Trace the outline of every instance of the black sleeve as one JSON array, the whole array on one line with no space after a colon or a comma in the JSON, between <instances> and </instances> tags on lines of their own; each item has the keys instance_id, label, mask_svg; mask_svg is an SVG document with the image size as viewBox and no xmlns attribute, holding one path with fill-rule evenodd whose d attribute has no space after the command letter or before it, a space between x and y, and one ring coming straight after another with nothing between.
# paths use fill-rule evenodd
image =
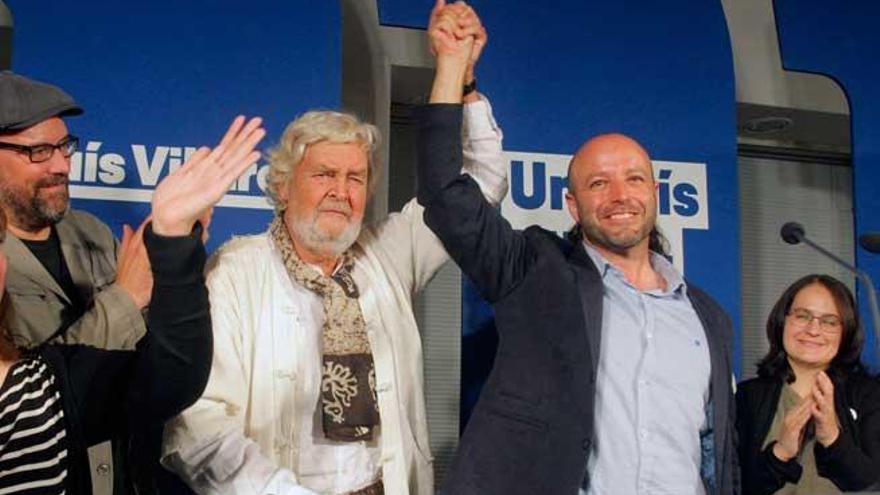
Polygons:
<instances>
[{"instance_id":1,"label":"black sleeve","mask_svg":"<svg viewBox=\"0 0 880 495\"><path fill-rule=\"evenodd\" d=\"M880 479L880 388L874 378L865 378L858 402L853 408L858 416L854 421L846 421L842 418L838 418L842 426L837 440L826 448L817 442L814 450L818 473L822 476L829 479L843 491L862 491L873 487ZM836 408L838 416L851 413L848 406Z\"/></svg>"},{"instance_id":2,"label":"black sleeve","mask_svg":"<svg viewBox=\"0 0 880 495\"><path fill-rule=\"evenodd\" d=\"M203 276L206 255L200 239L201 230L198 226L189 236L168 238L154 234L148 225L144 237L154 277L151 302L147 318L148 331L135 351L109 351L83 346L72 347L66 354L67 367L73 398L77 408L87 443L92 444L108 439L113 433L124 427L136 432L147 424L164 422L195 402L206 386L212 359L212 337L208 298Z\"/></svg>"},{"instance_id":3,"label":"black sleeve","mask_svg":"<svg viewBox=\"0 0 880 495\"><path fill-rule=\"evenodd\" d=\"M427 225L440 239L450 255L464 272L475 284L487 300L495 302L512 289L523 277L533 257L533 253L521 232L515 231L496 209L487 202L473 178L461 172L463 157L461 137L462 105L432 104L421 108L417 115L419 123L418 158L418 200L425 208L424 218Z\"/></svg>"},{"instance_id":4,"label":"black sleeve","mask_svg":"<svg viewBox=\"0 0 880 495\"><path fill-rule=\"evenodd\" d=\"M786 482L797 483L802 473L802 468L795 459L784 462L777 458L772 451L775 442L771 442L766 448L760 449L767 432L756 431L755 425L757 421L754 407L750 402L749 391L741 386L736 392L736 420L740 466L741 470L742 491L743 495L759 495L772 494L784 486Z\"/></svg>"}]
</instances>

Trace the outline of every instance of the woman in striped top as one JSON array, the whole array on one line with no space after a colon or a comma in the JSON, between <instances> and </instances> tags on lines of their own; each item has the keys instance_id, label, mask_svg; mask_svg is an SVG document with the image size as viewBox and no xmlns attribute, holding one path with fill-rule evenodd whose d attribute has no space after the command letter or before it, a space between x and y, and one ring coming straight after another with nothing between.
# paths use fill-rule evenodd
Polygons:
<instances>
[{"instance_id":1,"label":"woman in striped top","mask_svg":"<svg viewBox=\"0 0 880 495\"><path fill-rule=\"evenodd\" d=\"M260 119L245 120L238 116L215 149L200 148L184 166L164 179L153 193L152 218L143 235L154 277L152 301L147 320L149 330L135 351L109 351L81 345L46 345L30 352L17 349L4 329L0 329L0 494L85 494L92 493L86 447L107 439L122 426L132 430L167 420L195 401L204 389L210 370L212 343L207 293L202 274L205 258L198 219L210 216L210 210L248 166L260 157L254 148L264 134ZM8 260L0 251L0 315L9 309L3 294ZM0 209L0 243L6 235L6 217Z\"/></svg>"}]
</instances>

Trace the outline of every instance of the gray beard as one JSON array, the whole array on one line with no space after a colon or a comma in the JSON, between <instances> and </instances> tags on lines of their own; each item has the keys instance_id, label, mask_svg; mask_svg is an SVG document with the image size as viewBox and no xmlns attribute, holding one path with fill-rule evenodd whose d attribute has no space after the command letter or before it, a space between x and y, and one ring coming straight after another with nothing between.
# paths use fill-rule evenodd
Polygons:
<instances>
[{"instance_id":1,"label":"gray beard","mask_svg":"<svg viewBox=\"0 0 880 495\"><path fill-rule=\"evenodd\" d=\"M20 190L13 190L0 183L0 201L11 223L25 231L36 231L58 223L66 214L69 209L69 193L65 191L64 196L63 207L53 205L36 194L30 197L22 194Z\"/></svg>"},{"instance_id":2,"label":"gray beard","mask_svg":"<svg viewBox=\"0 0 880 495\"><path fill-rule=\"evenodd\" d=\"M346 251L356 240L361 230L362 222L352 222L339 234L335 238L320 230L317 225L317 217L314 216L310 219L296 219L289 223L288 227L292 230L291 234L307 249L313 252L337 257Z\"/></svg>"}]
</instances>

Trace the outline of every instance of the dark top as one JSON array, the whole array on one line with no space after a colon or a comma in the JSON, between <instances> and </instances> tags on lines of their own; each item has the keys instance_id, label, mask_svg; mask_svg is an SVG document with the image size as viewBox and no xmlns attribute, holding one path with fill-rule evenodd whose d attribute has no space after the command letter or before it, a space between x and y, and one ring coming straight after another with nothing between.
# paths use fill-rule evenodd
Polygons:
<instances>
[{"instance_id":1,"label":"dark top","mask_svg":"<svg viewBox=\"0 0 880 495\"><path fill-rule=\"evenodd\" d=\"M149 330L134 351L109 351L81 345L44 345L33 353L49 365L60 393L67 435L69 468L65 486L68 494L91 494L87 447L108 439L115 433L125 430L154 429L193 403L200 395L206 385L211 365L212 337L207 293L202 272L206 256L200 238L200 229L185 237L166 238L156 235L148 227L144 237L154 277L151 305L147 320Z\"/></svg>"},{"instance_id":2,"label":"dark top","mask_svg":"<svg viewBox=\"0 0 880 495\"><path fill-rule=\"evenodd\" d=\"M830 480L842 491L862 491L877 487L880 476L880 382L875 378L860 373L841 379L834 379L835 410L841 426L839 438L827 448L816 442L814 452L819 475ZM772 453L774 442L765 449L761 448L773 421L783 384L781 379L755 378L739 384L736 396L740 462L742 470L743 490L744 495L771 494L784 486L786 482L795 483L800 479L802 469L795 459L783 462Z\"/></svg>"},{"instance_id":3,"label":"dark top","mask_svg":"<svg viewBox=\"0 0 880 495\"><path fill-rule=\"evenodd\" d=\"M64 315L63 321L73 321L79 318L85 309L83 299L76 287L64 258L56 228L52 225L49 237L45 240L29 240L21 239L21 241L41 263L55 280L71 301L72 306L70 315Z\"/></svg>"},{"instance_id":4,"label":"dark top","mask_svg":"<svg viewBox=\"0 0 880 495\"><path fill-rule=\"evenodd\" d=\"M462 150L460 129L462 116L461 105L430 105L419 113L419 201L425 208L425 222L439 237L451 256L493 306L500 340L494 366L466 429L442 491L449 494L576 494L583 480L593 436L593 406L602 324L602 279L581 243L572 243L536 226L521 232L513 230L499 212L486 202L473 178L461 174ZM728 316L710 297L689 283L688 296L706 332L711 360L712 439L705 478L711 495L729 495L738 492L739 480L733 428L734 407L730 361L732 329Z\"/></svg>"}]
</instances>

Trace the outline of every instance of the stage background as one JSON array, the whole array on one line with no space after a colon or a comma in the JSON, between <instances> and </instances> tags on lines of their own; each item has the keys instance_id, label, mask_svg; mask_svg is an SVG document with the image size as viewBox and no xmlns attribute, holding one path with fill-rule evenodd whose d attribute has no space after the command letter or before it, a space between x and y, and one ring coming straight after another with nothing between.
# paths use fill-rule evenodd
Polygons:
<instances>
[{"instance_id":1,"label":"stage background","mask_svg":"<svg viewBox=\"0 0 880 495\"><path fill-rule=\"evenodd\" d=\"M197 146L214 143L235 114L262 115L267 122L266 148L274 144L288 121L309 108L350 106L388 131L397 68L390 65L425 46L400 42L405 31L424 28L431 0L325 1L229 0L176 2L165 0L134 4L94 0L66 3L42 0L5 0L15 18L13 70L64 87L86 108L86 115L67 121L72 133L81 137L82 151L73 157L73 206L93 212L119 233L123 223L138 225L148 210L149 193L157 181ZM562 231L570 223L560 201L566 159L586 137L601 132L625 132L642 142L657 162L662 226L674 244L675 261L690 281L715 296L741 328L741 265L736 112L735 86L771 87L751 69L735 75L723 1L575 0L545 2L473 0L490 32L490 43L478 70L481 89L490 96L504 132L512 188L502 210L519 227L538 222ZM857 233L880 230L880 167L876 167L880 142L877 59L880 36L873 24L880 17L876 3L776 0L776 14L785 68L832 75L845 89L853 118L854 213ZM465 284L461 308L461 412L465 419L493 362L495 338L490 311ZM272 215L260 188L261 160L215 212L209 249L214 249L232 235L263 231ZM880 260L856 248L858 265L880 279ZM375 200L374 213L381 214L391 192L385 182ZM740 37L739 52L747 61L758 54L748 38ZM368 44L345 43L345 34L360 29ZM734 357L738 375L743 371L738 333ZM343 29L344 22L366 12L366 22ZM749 8L771 0L735 0ZM866 361L876 363L875 354L866 350ZM871 328L866 304L861 313Z\"/></svg>"}]
</instances>

